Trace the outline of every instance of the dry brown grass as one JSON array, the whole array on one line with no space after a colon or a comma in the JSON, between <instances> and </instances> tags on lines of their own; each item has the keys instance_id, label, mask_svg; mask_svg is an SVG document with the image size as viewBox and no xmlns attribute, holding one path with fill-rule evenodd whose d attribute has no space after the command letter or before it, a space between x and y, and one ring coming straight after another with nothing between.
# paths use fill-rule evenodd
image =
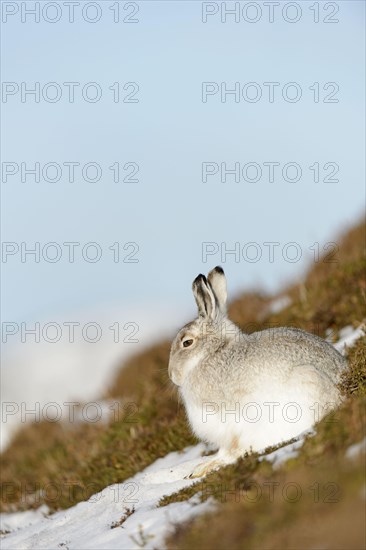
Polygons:
<instances>
[{"instance_id":1,"label":"dry brown grass","mask_svg":"<svg viewBox=\"0 0 366 550\"><path fill-rule=\"evenodd\" d=\"M78 425L59 423L41 423L27 425L19 431L11 445L2 455L2 510L35 508L44 502L52 509L67 508L112 484L120 482L132 476L158 458L195 442L187 425L184 411L177 401L176 393L168 378L166 370L169 350L168 342L147 349L143 354L129 359L109 391L107 397L116 398L126 404L125 414L108 425L82 423ZM29 495L33 487L37 494ZM40 490L46 491L42 496Z\"/></svg>"},{"instance_id":2,"label":"dry brown grass","mask_svg":"<svg viewBox=\"0 0 366 550\"><path fill-rule=\"evenodd\" d=\"M2 493L1 504L3 510L37 507L45 501L52 509L68 507L111 484L123 481L168 452L181 449L195 441L189 431L183 408L177 401L177 396L168 379L167 370L169 342L163 342L128 360L112 383L106 397L136 404L135 422L126 421L123 417L104 425L84 424L73 426L57 423L43 423L24 426L2 457ZM364 321L365 311L365 225L359 225L348 233L339 243L337 263L332 264L322 261L314 265L302 282L284 290L292 299L292 304L276 315L268 313L268 305L273 297L252 293L238 297L230 306L230 315L241 327L256 330L267 326L286 325L298 326L322 335L330 327L336 332L346 325L357 325ZM337 448L343 449L360 437L358 428L348 433L345 423L355 426L353 403L357 403L365 393L365 338L350 350L350 368L342 383L344 394L353 396L347 403L339 431L348 434ZM246 542L257 530L256 524L270 525L273 532L277 532L276 544L284 544L291 548L292 540L284 541L281 534L282 509L278 525L270 519L274 513L274 506L267 508L255 508L231 509L230 522L226 527L231 533L232 539L221 538L227 544L226 548L235 548L239 537ZM224 469L220 475L228 476L228 480L246 479L258 467L248 458L238 463L237 469ZM334 433L324 431L319 444L328 461L334 451L333 447ZM40 494L36 492L25 497L24 492L32 493L31 487L48 487L51 483L61 489L61 493ZM192 529L184 527L179 539L170 541L172 545L187 544ZM297 465L302 477L317 457L311 456L307 465ZM214 529L206 530L221 536L220 519ZM301 525L304 508L295 520ZM196 539L200 548L205 548L205 541ZM189 491L174 498L187 498ZM347 467L341 480L347 478ZM263 539L263 544L269 544L268 539Z\"/></svg>"},{"instance_id":3,"label":"dry brown grass","mask_svg":"<svg viewBox=\"0 0 366 550\"><path fill-rule=\"evenodd\" d=\"M356 341L354 345L348 349L347 353L349 364L349 369L343 374L340 386L344 395L356 395L360 394L366 395L366 337L364 336ZM366 326L365 331L366 333Z\"/></svg>"},{"instance_id":4,"label":"dry brown grass","mask_svg":"<svg viewBox=\"0 0 366 550\"><path fill-rule=\"evenodd\" d=\"M266 462L258 462L255 455L242 459L235 464L212 474L193 488L200 492L203 500L212 495L221 504L216 512L199 517L184 525L177 526L175 533L168 539L168 549L179 550L193 548L223 550L229 548L235 550L268 550L316 548L355 549L360 550L364 548L365 518L365 482L364 478L365 458L360 455L351 460L345 458L345 453L350 444L363 438L365 434L365 398L348 399L335 416L326 418L317 426L317 434L307 439L297 458L292 459L281 469L275 470ZM166 499L165 505L173 499Z\"/></svg>"}]
</instances>

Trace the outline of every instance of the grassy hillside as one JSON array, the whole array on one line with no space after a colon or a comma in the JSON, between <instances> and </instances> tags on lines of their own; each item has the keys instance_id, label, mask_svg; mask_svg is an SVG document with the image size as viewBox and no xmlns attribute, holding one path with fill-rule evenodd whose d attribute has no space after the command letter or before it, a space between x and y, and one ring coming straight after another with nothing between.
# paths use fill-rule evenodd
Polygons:
<instances>
[{"instance_id":1,"label":"grassy hillside","mask_svg":"<svg viewBox=\"0 0 366 550\"><path fill-rule=\"evenodd\" d=\"M362 521L361 514L366 502L361 494L363 462L361 458L347 459L344 454L349 446L362 440L365 432L366 366L366 338L362 337L348 352L349 369L342 381L342 391L347 398L335 417L325 418L317 427L317 435L306 441L297 458L291 460L281 469L276 471L266 462L259 462L254 454L209 476L189 489L165 499L161 504L188 498L196 492L202 493L202 498L215 494L219 504L214 520L204 516L185 526L179 526L169 542L170 548L302 548L306 547L359 548ZM67 508L113 483L122 482L158 458L195 442L188 429L183 408L167 376L169 342L163 342L128 360L118 374L105 397L122 403L121 414L106 424L84 424L70 425L46 422L24 426L2 457L2 482L1 505L3 511L34 508L45 502L52 509ZM296 326L325 337L331 330L335 340L342 328L349 325L356 327L365 322L365 225L358 225L337 242L339 248L334 258L326 255L313 265L302 281L281 292L292 300L287 307L277 313L271 313L270 303L278 297L255 293L245 293L230 305L229 314L238 325L249 332L272 326ZM282 491L300 486L303 495L293 503ZM253 482L263 490L261 498L251 495ZM271 495L267 489L272 482L278 491ZM351 531L345 527L350 520L354 527Z\"/></svg>"}]
</instances>

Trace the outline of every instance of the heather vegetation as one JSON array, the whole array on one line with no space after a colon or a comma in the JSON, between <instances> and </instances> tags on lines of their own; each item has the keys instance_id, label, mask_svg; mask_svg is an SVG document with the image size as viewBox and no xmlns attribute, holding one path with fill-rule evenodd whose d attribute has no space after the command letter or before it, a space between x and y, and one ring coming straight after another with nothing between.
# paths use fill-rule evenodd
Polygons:
<instances>
[{"instance_id":1,"label":"heather vegetation","mask_svg":"<svg viewBox=\"0 0 366 550\"><path fill-rule=\"evenodd\" d=\"M361 548L365 505L364 458L361 454L347 455L347 450L365 438L366 371L366 337L362 336L346 352L350 366L340 382L345 401L337 412L326 417L316 426L316 435L307 438L296 456L277 469L254 454L243 457L235 464L213 473L189 488L163 499L160 506L187 499L197 493L201 499L215 498L218 504L213 515L204 515L187 524L177 526L168 543L170 549L187 548L273 549L282 548ZM44 422L26 425L20 430L2 456L2 484L1 503L2 511L36 508L45 502L53 510L69 507L114 483L122 482L169 452L179 450L197 442L188 429L183 407L167 375L169 342L163 341L130 358L121 368L104 398L121 403L120 414L111 418L107 424ZM334 256L325 255L312 265L301 281L283 290L276 296L252 292L241 295L230 305L229 316L244 330L251 331L274 326L296 326L336 341L343 327L359 327L365 324L365 225L361 224L349 231L337 242L338 248ZM286 307L274 312L270 305L281 296L286 296Z\"/></svg>"}]
</instances>

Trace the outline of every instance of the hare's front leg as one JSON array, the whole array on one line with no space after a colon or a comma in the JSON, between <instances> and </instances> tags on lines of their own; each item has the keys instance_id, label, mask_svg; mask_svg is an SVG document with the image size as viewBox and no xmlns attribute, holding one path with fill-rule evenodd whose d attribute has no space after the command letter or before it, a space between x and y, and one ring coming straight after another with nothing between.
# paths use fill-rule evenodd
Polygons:
<instances>
[{"instance_id":1,"label":"hare's front leg","mask_svg":"<svg viewBox=\"0 0 366 550\"><path fill-rule=\"evenodd\" d=\"M185 477L190 479L203 477L212 472L226 465L235 463L238 459L243 453L233 446L230 450L221 449L214 455L210 456L204 461L198 464L189 475L185 476Z\"/></svg>"}]
</instances>

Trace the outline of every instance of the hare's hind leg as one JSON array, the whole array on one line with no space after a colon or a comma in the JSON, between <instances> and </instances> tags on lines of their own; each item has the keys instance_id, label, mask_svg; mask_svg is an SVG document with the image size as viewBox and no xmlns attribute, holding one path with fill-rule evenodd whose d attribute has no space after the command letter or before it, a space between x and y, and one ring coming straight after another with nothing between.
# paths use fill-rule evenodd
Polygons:
<instances>
[{"instance_id":1,"label":"hare's hind leg","mask_svg":"<svg viewBox=\"0 0 366 550\"><path fill-rule=\"evenodd\" d=\"M235 463L238 459L243 453L239 450L238 443L238 439L235 435L229 450L221 448L217 453L213 455L208 457L204 462L198 464L189 475L185 477L190 479L202 477L224 466Z\"/></svg>"}]
</instances>

